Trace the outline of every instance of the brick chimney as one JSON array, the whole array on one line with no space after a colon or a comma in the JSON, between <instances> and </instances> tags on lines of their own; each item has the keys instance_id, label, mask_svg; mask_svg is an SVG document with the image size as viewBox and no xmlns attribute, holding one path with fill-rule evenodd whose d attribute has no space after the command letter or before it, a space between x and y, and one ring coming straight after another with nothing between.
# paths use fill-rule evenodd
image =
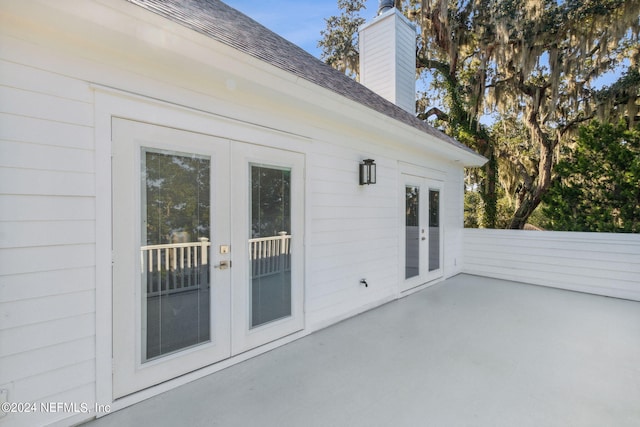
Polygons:
<instances>
[{"instance_id":1,"label":"brick chimney","mask_svg":"<svg viewBox=\"0 0 640 427\"><path fill-rule=\"evenodd\" d=\"M416 36L416 27L394 7L394 0L380 0L378 15L373 21L362 25L359 30L360 74L360 83L412 114L415 114Z\"/></svg>"}]
</instances>

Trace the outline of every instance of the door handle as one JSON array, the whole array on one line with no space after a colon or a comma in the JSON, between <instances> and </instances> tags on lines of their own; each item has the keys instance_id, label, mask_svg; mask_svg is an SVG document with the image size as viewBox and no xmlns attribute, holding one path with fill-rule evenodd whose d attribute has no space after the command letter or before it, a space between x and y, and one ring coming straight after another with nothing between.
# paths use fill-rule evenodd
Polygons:
<instances>
[{"instance_id":1,"label":"door handle","mask_svg":"<svg viewBox=\"0 0 640 427\"><path fill-rule=\"evenodd\" d=\"M426 240L426 237L422 237L421 240L424 240L422 241Z\"/></svg>"},{"instance_id":2,"label":"door handle","mask_svg":"<svg viewBox=\"0 0 640 427\"><path fill-rule=\"evenodd\" d=\"M225 260L221 261L220 262L220 263L213 267L222 270L227 270L225 269L231 268L231 261Z\"/></svg>"}]
</instances>

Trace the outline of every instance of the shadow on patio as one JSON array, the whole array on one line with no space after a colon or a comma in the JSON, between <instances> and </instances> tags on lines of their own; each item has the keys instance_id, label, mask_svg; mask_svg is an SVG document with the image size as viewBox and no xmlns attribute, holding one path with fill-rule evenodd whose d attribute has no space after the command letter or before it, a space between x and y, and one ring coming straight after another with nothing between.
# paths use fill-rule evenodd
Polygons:
<instances>
[{"instance_id":1,"label":"shadow on patio","mask_svg":"<svg viewBox=\"0 0 640 427\"><path fill-rule=\"evenodd\" d=\"M425 290L340 323L265 354L89 423L90 427L146 425L163 426L511 426L640 426L640 303L462 274Z\"/></svg>"}]
</instances>

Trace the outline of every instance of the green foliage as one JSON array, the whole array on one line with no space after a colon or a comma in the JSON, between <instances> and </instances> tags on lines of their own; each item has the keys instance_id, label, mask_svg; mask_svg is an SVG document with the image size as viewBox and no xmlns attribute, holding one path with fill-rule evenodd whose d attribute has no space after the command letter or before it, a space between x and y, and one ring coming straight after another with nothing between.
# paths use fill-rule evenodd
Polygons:
<instances>
[{"instance_id":1,"label":"green foliage","mask_svg":"<svg viewBox=\"0 0 640 427\"><path fill-rule=\"evenodd\" d=\"M544 213L545 205L541 204L534 211L529 218L528 223L533 226L540 229L546 229L546 227L549 222L549 220Z\"/></svg>"},{"instance_id":2,"label":"green foliage","mask_svg":"<svg viewBox=\"0 0 640 427\"><path fill-rule=\"evenodd\" d=\"M425 119L434 114L446 132L476 149L490 160L482 170L474 173L482 198L488 225L501 226L501 214L512 201L509 228L522 228L539 205L552 182L552 168L564 146L572 143L574 131L578 125L591 119L597 110L605 117L625 116L632 126L638 110L638 86L631 71L623 86L617 85L610 90L598 92L591 90L591 81L621 65L632 68L639 62L638 35L640 2L636 0L594 0L572 1L548 0L463 0L457 1L425 0L405 0L403 9L422 29L418 58L422 73L433 75L429 101L445 106L445 112L428 107L428 102L419 103ZM510 142L498 132L492 132L488 139L478 118L488 111L496 112L526 127L527 138ZM501 200L499 186L495 184L496 174L499 178L509 200Z\"/></svg>"},{"instance_id":3,"label":"green foliage","mask_svg":"<svg viewBox=\"0 0 640 427\"><path fill-rule=\"evenodd\" d=\"M598 101L597 108L597 112L598 118L602 121L607 121L613 117L625 117L629 128L635 127L640 121L638 114L640 107L637 102L640 97L640 69L637 65L635 68L630 68L614 83L595 92L595 97ZM622 113L626 112L626 116Z\"/></svg>"},{"instance_id":4,"label":"green foliage","mask_svg":"<svg viewBox=\"0 0 640 427\"><path fill-rule=\"evenodd\" d=\"M574 141L577 128L596 117L613 121L623 116L630 129L639 121L640 79L638 68L640 61L640 0L456 0L396 0L396 5L420 30L417 46L417 62L420 78L427 82L428 91L419 93L417 115L490 159L484 167L467 174L474 179L469 183L478 194L483 213L469 222L488 227L502 227L504 214L509 211L508 228L522 228L537 209L553 182L553 167ZM323 49L322 58L332 66L354 77L358 72L357 27L365 21L357 15L363 6L362 0L339 0L342 16L329 18L320 45ZM503 134L497 129L488 129L481 119L487 113L499 115L513 127ZM623 73L623 78L608 88L593 90L593 84L599 77L612 72Z\"/></svg>"},{"instance_id":5,"label":"green foliage","mask_svg":"<svg viewBox=\"0 0 640 427\"><path fill-rule=\"evenodd\" d=\"M143 153L145 164L142 189L146 200L144 218L146 225L146 240L149 245L170 243L171 233L180 232L187 233L189 241L196 241L201 237L209 238L210 228L210 162L208 158L148 150Z\"/></svg>"},{"instance_id":6,"label":"green foliage","mask_svg":"<svg viewBox=\"0 0 640 427\"><path fill-rule=\"evenodd\" d=\"M495 211L491 211L493 216L492 218L487 218L487 208L484 196L479 191L467 189L464 196L464 226L467 228L506 228L509 224L513 211L513 204L500 187L496 193Z\"/></svg>"},{"instance_id":7,"label":"green foliage","mask_svg":"<svg viewBox=\"0 0 640 427\"><path fill-rule=\"evenodd\" d=\"M587 126L581 127L577 143L565 160L558 163L555 169L557 178L545 198L546 205L544 212L548 218L547 228L555 230L603 232L640 232L640 127L630 131L624 122L616 125L594 122Z\"/></svg>"},{"instance_id":8,"label":"green foliage","mask_svg":"<svg viewBox=\"0 0 640 427\"><path fill-rule=\"evenodd\" d=\"M477 191L467 190L464 194L464 228L480 228L481 222L481 205L482 201L480 196Z\"/></svg>"},{"instance_id":9,"label":"green foliage","mask_svg":"<svg viewBox=\"0 0 640 427\"><path fill-rule=\"evenodd\" d=\"M322 39L318 43L318 47L322 48L321 55L321 59L334 68L345 73L355 79L359 72L358 29L359 26L365 23L365 19L359 16L359 11L365 8L364 0L338 0L337 5L342 12L340 16L333 16L325 19L326 25L326 29L321 32Z\"/></svg>"},{"instance_id":10,"label":"green foliage","mask_svg":"<svg viewBox=\"0 0 640 427\"><path fill-rule=\"evenodd\" d=\"M277 236L279 232L286 232L291 234L291 171L287 169L281 169L251 165L251 218L252 238Z\"/></svg>"}]
</instances>

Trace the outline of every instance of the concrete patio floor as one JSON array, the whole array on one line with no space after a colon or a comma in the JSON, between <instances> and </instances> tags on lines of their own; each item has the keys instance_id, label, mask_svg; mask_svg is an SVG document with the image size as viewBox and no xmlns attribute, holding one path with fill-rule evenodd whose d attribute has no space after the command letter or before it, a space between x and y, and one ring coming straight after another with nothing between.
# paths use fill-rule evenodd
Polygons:
<instances>
[{"instance_id":1,"label":"concrete patio floor","mask_svg":"<svg viewBox=\"0 0 640 427\"><path fill-rule=\"evenodd\" d=\"M320 331L285 346L89 423L91 427L119 426L411 426L640 426L640 303L468 275L461 275Z\"/></svg>"}]
</instances>

